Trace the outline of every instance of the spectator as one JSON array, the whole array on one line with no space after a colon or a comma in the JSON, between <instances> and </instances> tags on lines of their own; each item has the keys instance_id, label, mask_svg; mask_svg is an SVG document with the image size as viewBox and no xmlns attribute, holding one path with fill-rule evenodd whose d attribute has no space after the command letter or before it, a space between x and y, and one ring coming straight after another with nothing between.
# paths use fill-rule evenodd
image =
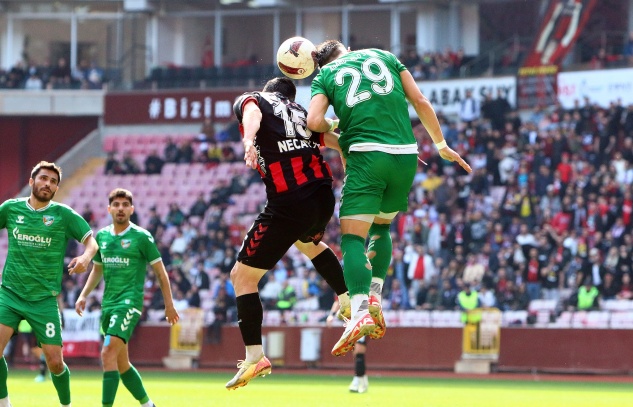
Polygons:
<instances>
[{"instance_id":1,"label":"spectator","mask_svg":"<svg viewBox=\"0 0 633 407\"><path fill-rule=\"evenodd\" d=\"M222 326L229 322L229 312L236 307L235 298L227 294L225 287L220 287L214 300L213 312L214 318L213 322L209 328L210 335L209 335L211 343L220 343L222 339Z\"/></svg>"},{"instance_id":2,"label":"spectator","mask_svg":"<svg viewBox=\"0 0 633 407\"><path fill-rule=\"evenodd\" d=\"M203 217L208 207L208 205L204 198L204 193L200 192L196 200L192 205L189 211L189 216L192 216Z\"/></svg>"},{"instance_id":3,"label":"spectator","mask_svg":"<svg viewBox=\"0 0 633 407\"><path fill-rule=\"evenodd\" d=\"M409 301L409 297L405 287L402 287L399 280L395 279L396 280L392 280L392 285L390 289L388 294L387 299L389 303L389 309L396 310L405 310L410 308ZM422 291L422 289L419 290Z\"/></svg>"},{"instance_id":4,"label":"spectator","mask_svg":"<svg viewBox=\"0 0 633 407\"><path fill-rule=\"evenodd\" d=\"M622 300L629 300L633 299L633 286L631 283L631 276L628 272L622 275L622 283L620 287L619 291L616 296L617 299Z\"/></svg>"},{"instance_id":5,"label":"spectator","mask_svg":"<svg viewBox=\"0 0 633 407\"><path fill-rule=\"evenodd\" d=\"M444 279L442 282L442 289L440 293L441 298L437 309L442 310L454 310L456 306L457 295L456 291L452 286L450 280Z\"/></svg>"},{"instance_id":6,"label":"spectator","mask_svg":"<svg viewBox=\"0 0 633 407\"><path fill-rule=\"evenodd\" d=\"M185 164L191 164L194 160L194 152L191 141L187 140L183 140L181 144L178 151L178 163Z\"/></svg>"},{"instance_id":7,"label":"spectator","mask_svg":"<svg viewBox=\"0 0 633 407\"><path fill-rule=\"evenodd\" d=\"M177 145L176 145L171 137L167 137L167 142L164 149L164 154L165 162L172 163L176 163L180 161L179 153L179 149Z\"/></svg>"},{"instance_id":8,"label":"spectator","mask_svg":"<svg viewBox=\"0 0 633 407\"><path fill-rule=\"evenodd\" d=\"M594 310L599 309L599 291L590 278L587 278L582 286L578 290L576 298L576 306L577 310L583 311Z\"/></svg>"},{"instance_id":9,"label":"spectator","mask_svg":"<svg viewBox=\"0 0 633 407\"><path fill-rule=\"evenodd\" d=\"M131 151L126 151L123 156L122 163L123 170L125 174L137 174L141 173L139 165L136 161L132 155Z\"/></svg>"},{"instance_id":10,"label":"spectator","mask_svg":"<svg viewBox=\"0 0 633 407\"><path fill-rule=\"evenodd\" d=\"M185 216L184 214L176 203L171 203L169 206L169 211L166 217L165 224L168 226L178 226L182 225L185 220Z\"/></svg>"},{"instance_id":11,"label":"spectator","mask_svg":"<svg viewBox=\"0 0 633 407\"><path fill-rule=\"evenodd\" d=\"M156 149L153 149L150 153L146 158L144 163L145 169L145 174L161 174L164 163L164 160L159 156Z\"/></svg>"},{"instance_id":12,"label":"spectator","mask_svg":"<svg viewBox=\"0 0 633 407\"><path fill-rule=\"evenodd\" d=\"M268 278L262 289L260 291L260 297L264 306L264 309L274 309L274 308L282 290L282 284L276 280L274 273L267 273L266 276Z\"/></svg>"},{"instance_id":13,"label":"spectator","mask_svg":"<svg viewBox=\"0 0 633 407\"><path fill-rule=\"evenodd\" d=\"M107 175L123 174L124 170L122 164L116 159L115 152L108 152L107 157L105 164L104 170L104 174Z\"/></svg>"},{"instance_id":14,"label":"spectator","mask_svg":"<svg viewBox=\"0 0 633 407\"><path fill-rule=\"evenodd\" d=\"M277 299L276 305L277 309L282 310L291 310L296 302L297 300L296 292L293 286L289 284L289 280L286 280L281 283L281 289Z\"/></svg>"},{"instance_id":15,"label":"spectator","mask_svg":"<svg viewBox=\"0 0 633 407\"><path fill-rule=\"evenodd\" d=\"M603 300L611 300L615 299L620 290L619 285L615 281L615 275L609 272L606 272L603 279L602 283L598 288L600 295Z\"/></svg>"},{"instance_id":16,"label":"spectator","mask_svg":"<svg viewBox=\"0 0 633 407\"><path fill-rule=\"evenodd\" d=\"M25 90L39 90L43 89L44 85L42 80L38 75L37 73L32 73L34 74L30 74L26 81L24 86Z\"/></svg>"},{"instance_id":17,"label":"spectator","mask_svg":"<svg viewBox=\"0 0 633 407\"><path fill-rule=\"evenodd\" d=\"M69 88L71 81L71 70L67 63L65 58L61 57L58 61L57 65L52 69L50 80L50 84L55 88Z\"/></svg>"},{"instance_id":18,"label":"spectator","mask_svg":"<svg viewBox=\"0 0 633 407\"><path fill-rule=\"evenodd\" d=\"M481 307L488 308L496 307L497 303L493 290L488 289L485 285L481 285L478 294L479 302Z\"/></svg>"},{"instance_id":19,"label":"spectator","mask_svg":"<svg viewBox=\"0 0 633 407\"><path fill-rule=\"evenodd\" d=\"M437 309L440 303L441 298L438 289L437 284L431 283L426 291L419 291L418 295L416 299L416 309L428 310L432 310Z\"/></svg>"},{"instance_id":20,"label":"spectator","mask_svg":"<svg viewBox=\"0 0 633 407\"><path fill-rule=\"evenodd\" d=\"M463 100L461 102L460 111L459 113L460 119L467 129L472 130L475 124L480 118L480 109L479 102L475 100L472 94L472 90L468 89Z\"/></svg>"}]
</instances>

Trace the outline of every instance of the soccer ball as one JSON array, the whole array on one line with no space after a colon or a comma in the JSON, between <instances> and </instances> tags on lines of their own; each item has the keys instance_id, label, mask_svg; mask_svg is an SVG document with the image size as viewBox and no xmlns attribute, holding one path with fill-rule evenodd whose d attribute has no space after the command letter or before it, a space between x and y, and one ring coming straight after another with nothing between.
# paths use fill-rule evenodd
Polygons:
<instances>
[{"instance_id":1,"label":"soccer ball","mask_svg":"<svg viewBox=\"0 0 633 407\"><path fill-rule=\"evenodd\" d=\"M277 52L277 63L279 68L283 74L292 79L302 79L311 75L317 67L316 54L316 48L312 42L305 38L301 37L293 37L284 41L280 46Z\"/></svg>"}]
</instances>

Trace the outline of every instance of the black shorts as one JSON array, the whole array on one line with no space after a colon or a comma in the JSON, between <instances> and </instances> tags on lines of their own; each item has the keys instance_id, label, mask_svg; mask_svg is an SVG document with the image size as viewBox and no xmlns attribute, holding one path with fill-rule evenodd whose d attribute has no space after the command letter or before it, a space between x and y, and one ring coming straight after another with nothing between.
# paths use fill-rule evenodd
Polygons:
<instances>
[{"instance_id":1,"label":"black shorts","mask_svg":"<svg viewBox=\"0 0 633 407\"><path fill-rule=\"evenodd\" d=\"M268 270L272 269L292 245L298 240L305 243L312 242L316 245L320 242L326 227L334 212L335 200L331 187L324 185L316 190L306 198L288 205L272 204L268 203L256 219L246 236L237 257L238 261L248 266Z\"/></svg>"}]
</instances>

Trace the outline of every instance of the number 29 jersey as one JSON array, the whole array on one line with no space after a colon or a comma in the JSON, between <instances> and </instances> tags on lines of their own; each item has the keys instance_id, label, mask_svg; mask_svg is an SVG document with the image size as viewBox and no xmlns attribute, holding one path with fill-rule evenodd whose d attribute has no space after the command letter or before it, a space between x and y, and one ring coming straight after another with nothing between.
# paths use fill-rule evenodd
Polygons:
<instances>
[{"instance_id":1,"label":"number 29 jersey","mask_svg":"<svg viewBox=\"0 0 633 407\"><path fill-rule=\"evenodd\" d=\"M338 141L345 155L350 151L381 151L393 154L417 154L417 145L413 133L409 116L408 105L400 77L400 72L407 69L392 53L377 49L365 49L347 53L322 67L311 83L311 96L322 94L326 96L336 115L340 120L339 127L342 132Z\"/></svg>"},{"instance_id":2,"label":"number 29 jersey","mask_svg":"<svg viewBox=\"0 0 633 407\"><path fill-rule=\"evenodd\" d=\"M266 187L267 196L269 203L290 204L309 196L322 185L332 186L332 174L328 165L324 160L319 148L324 145L322 133L312 133L306 126L307 112L303 107L278 93L262 92L248 92L238 97L234 103L233 110L240 124L240 130L243 134L243 106L250 101L257 103L262 114L261 123L254 142L258 155L257 168Z\"/></svg>"}]
</instances>

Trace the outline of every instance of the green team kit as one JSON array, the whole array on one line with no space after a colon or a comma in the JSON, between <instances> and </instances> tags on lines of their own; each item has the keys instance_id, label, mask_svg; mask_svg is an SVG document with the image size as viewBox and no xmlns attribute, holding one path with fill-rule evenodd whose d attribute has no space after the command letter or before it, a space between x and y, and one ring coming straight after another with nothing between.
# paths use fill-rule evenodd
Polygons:
<instances>
[{"instance_id":1,"label":"green team kit","mask_svg":"<svg viewBox=\"0 0 633 407\"><path fill-rule=\"evenodd\" d=\"M377 49L366 49L346 53L321 68L311 85L311 95L324 94L340 120L339 127L341 131L339 141L342 150L347 159L346 178L341 199L341 216L364 214L390 213L407 210L407 199L417 167L417 143L412 130L405 93L400 78L400 72L407 69L392 53ZM353 154L360 151L365 154Z\"/></svg>"},{"instance_id":2,"label":"green team kit","mask_svg":"<svg viewBox=\"0 0 633 407\"><path fill-rule=\"evenodd\" d=\"M143 306L145 276L147 263L152 265L162 260L151 233L132 223L125 231L119 234L115 234L113 225L100 229L95 238L100 249L93 259L94 263L102 266L105 283L105 288L102 303L102 329L105 334L119 337L127 343L137 323L139 322Z\"/></svg>"},{"instance_id":3,"label":"green team kit","mask_svg":"<svg viewBox=\"0 0 633 407\"><path fill-rule=\"evenodd\" d=\"M62 345L60 314L56 297L60 293L66 249L69 240L73 239L82 242L93 233L87 222L76 212L66 205L51 201L46 207L36 210L28 203L28 198L6 200L0 207L0 229L4 228L8 229L9 249L2 276L2 285L0 289L0 323L17 330L20 320L25 319L31 325L40 344Z\"/></svg>"}]
</instances>

